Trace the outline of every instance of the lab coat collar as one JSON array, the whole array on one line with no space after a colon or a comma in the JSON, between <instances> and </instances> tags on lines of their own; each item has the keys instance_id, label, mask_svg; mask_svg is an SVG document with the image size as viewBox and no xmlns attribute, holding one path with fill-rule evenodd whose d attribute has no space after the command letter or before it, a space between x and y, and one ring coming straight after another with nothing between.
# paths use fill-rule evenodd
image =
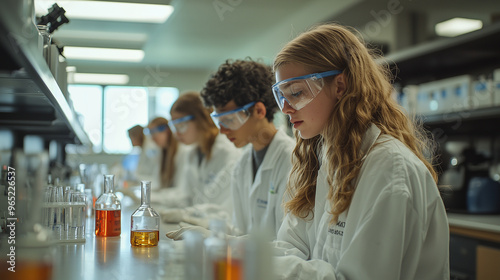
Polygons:
<instances>
[{"instance_id":1,"label":"lab coat collar","mask_svg":"<svg viewBox=\"0 0 500 280\"><path fill-rule=\"evenodd\" d=\"M252 181L251 185L250 192L251 193L255 192L261 184L264 172L277 168L275 159L277 154L281 153L282 149L278 147L279 143L284 141L280 141L286 137L290 137L286 133L278 129L271 142L268 147L268 149L262 163L257 172L255 177ZM251 166L252 157L250 156L248 160L251 162L247 163Z\"/></svg>"},{"instance_id":2,"label":"lab coat collar","mask_svg":"<svg viewBox=\"0 0 500 280\"><path fill-rule=\"evenodd\" d=\"M369 127L365 133L360 148L363 154L363 159L365 158L369 151L376 142L381 133L381 131L377 126L372 123L371 123ZM322 163L320 168L319 171L324 170L323 166L328 165L324 152L324 148L323 150L320 154L320 158L319 159ZM325 169L328 170L328 168Z\"/></svg>"},{"instance_id":3,"label":"lab coat collar","mask_svg":"<svg viewBox=\"0 0 500 280\"><path fill-rule=\"evenodd\" d=\"M260 168L263 170L271 169L277 167L273 166L277 163L270 158L273 158L275 153L280 152L276 147L280 142L282 142L277 139L282 139L286 137L289 137L285 132L279 129L278 129L268 147L268 149L262 163L261 164Z\"/></svg>"},{"instance_id":4,"label":"lab coat collar","mask_svg":"<svg viewBox=\"0 0 500 280\"><path fill-rule=\"evenodd\" d=\"M365 133L363 137L362 143L361 146L361 150L365 157L373 145L374 145L381 133L381 131L377 126L372 123Z\"/></svg>"}]
</instances>

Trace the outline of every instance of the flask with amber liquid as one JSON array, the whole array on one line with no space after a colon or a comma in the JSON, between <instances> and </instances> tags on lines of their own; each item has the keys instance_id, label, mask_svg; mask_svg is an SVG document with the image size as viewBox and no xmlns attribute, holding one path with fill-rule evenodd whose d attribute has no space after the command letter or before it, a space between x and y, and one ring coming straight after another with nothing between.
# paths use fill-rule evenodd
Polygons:
<instances>
[{"instance_id":1,"label":"flask with amber liquid","mask_svg":"<svg viewBox=\"0 0 500 280\"><path fill-rule=\"evenodd\" d=\"M121 233L121 204L118 198L114 192L114 175L104 175L104 190L95 203L95 232L96 236L106 237L115 236L119 236Z\"/></svg>"},{"instance_id":2,"label":"flask with amber liquid","mask_svg":"<svg viewBox=\"0 0 500 280\"><path fill-rule=\"evenodd\" d=\"M157 246L159 241L159 236L160 216L150 205L151 185L151 181L141 181L141 204L137 210L131 215L131 228L130 241L132 246L139 247L148 247Z\"/></svg>"}]
</instances>

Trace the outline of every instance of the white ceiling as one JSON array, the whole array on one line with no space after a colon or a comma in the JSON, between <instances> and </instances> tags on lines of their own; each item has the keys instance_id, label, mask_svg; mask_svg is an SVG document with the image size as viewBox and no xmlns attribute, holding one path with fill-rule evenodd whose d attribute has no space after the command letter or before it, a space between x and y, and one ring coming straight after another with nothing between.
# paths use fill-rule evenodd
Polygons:
<instances>
[{"instance_id":1,"label":"white ceiling","mask_svg":"<svg viewBox=\"0 0 500 280\"><path fill-rule=\"evenodd\" d=\"M156 24L79 20L70 18L71 22L62 26L54 32L53 37L67 46L107 47L114 48L139 48L145 51L144 61L137 63L113 62L98 62L71 60L67 63L89 72L142 72L146 69L168 69L169 73L202 73L196 79L205 79L205 74L215 70L222 62L229 58L243 58L247 56L270 63L280 47L296 35L316 23L333 20L362 29L367 22L378 20L374 14L382 10L388 10L390 3L399 3L402 12L393 17L408 15L412 12L421 14L432 20L457 15L483 18L491 22L492 15L500 11L500 1L482 0L471 1L457 0L434 1L428 0L268 0L173 0L174 12L164 24ZM382 28L376 39L387 41L398 39L394 30L398 28L398 21L392 21ZM170 0L121 0L121 2L135 2L164 4ZM222 13L214 7L214 3L229 5L230 9Z\"/></svg>"},{"instance_id":2,"label":"white ceiling","mask_svg":"<svg viewBox=\"0 0 500 280\"><path fill-rule=\"evenodd\" d=\"M108 47L115 48L142 48L145 52L145 59L140 63L133 64L119 63L115 64L127 67L157 66L170 68L191 69L212 69L228 58L241 58L247 56L258 57L270 61L281 45L293 36L293 31L299 32L313 24L339 14L358 0L231 0L220 0L223 4L231 5L231 9L218 11L214 6L214 0L173 0L174 12L164 24L157 24L78 20L74 19L54 32L53 37L68 46ZM102 62L69 61L74 65L99 66ZM153 2L136 0L132 2Z\"/></svg>"}]
</instances>

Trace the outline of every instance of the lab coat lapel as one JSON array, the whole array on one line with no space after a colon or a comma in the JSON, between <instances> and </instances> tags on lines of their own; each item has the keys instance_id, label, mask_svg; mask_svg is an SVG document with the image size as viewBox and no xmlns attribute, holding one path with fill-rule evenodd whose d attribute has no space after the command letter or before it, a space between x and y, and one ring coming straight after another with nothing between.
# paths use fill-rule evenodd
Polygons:
<instances>
[{"instance_id":1,"label":"lab coat lapel","mask_svg":"<svg viewBox=\"0 0 500 280\"><path fill-rule=\"evenodd\" d=\"M255 183L253 179L253 169L252 171L253 165L253 154L252 147L250 144L246 153L248 155L245 160L246 162L245 166L248 166L249 168L243 172L241 172L243 175L242 182L243 182L245 186L249 186L247 187L241 186L241 189L245 189L249 190L249 194L252 194L253 190L255 187ZM255 176L258 177L260 176Z\"/></svg>"},{"instance_id":2,"label":"lab coat lapel","mask_svg":"<svg viewBox=\"0 0 500 280\"><path fill-rule=\"evenodd\" d=\"M365 158L368 153L377 140L381 133L381 131L377 126L372 123L365 133L362 141L361 148L362 153L363 152Z\"/></svg>"},{"instance_id":3,"label":"lab coat lapel","mask_svg":"<svg viewBox=\"0 0 500 280\"><path fill-rule=\"evenodd\" d=\"M252 187L250 193L253 193L257 187L261 185L262 177L262 173L269 172L274 168L279 168L279 166L272 166L277 163L273 161L277 154L281 151L276 147L278 142L280 142L276 140L280 137L283 137L284 131L278 130L274 136L269 146L259 169L256 174L255 180L253 182ZM267 182L269 185L273 182ZM252 158L253 154L252 156L249 158ZM284 135L287 137L289 136ZM251 165L252 167L252 162Z\"/></svg>"}]
</instances>

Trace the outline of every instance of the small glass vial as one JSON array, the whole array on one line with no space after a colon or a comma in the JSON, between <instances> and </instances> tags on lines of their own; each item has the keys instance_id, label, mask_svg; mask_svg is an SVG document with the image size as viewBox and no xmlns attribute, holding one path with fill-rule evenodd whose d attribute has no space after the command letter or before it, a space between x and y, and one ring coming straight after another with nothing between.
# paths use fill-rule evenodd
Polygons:
<instances>
[{"instance_id":1,"label":"small glass vial","mask_svg":"<svg viewBox=\"0 0 500 280\"><path fill-rule=\"evenodd\" d=\"M96 236L106 237L113 236L119 236L121 233L121 204L114 192L114 175L104 175L104 191L99 197L95 203L95 232Z\"/></svg>"},{"instance_id":2,"label":"small glass vial","mask_svg":"<svg viewBox=\"0 0 500 280\"><path fill-rule=\"evenodd\" d=\"M43 50L42 52L43 56L46 61L49 61L49 57L51 41L51 35L47 26L45 25L37 25L38 30L40 35L42 39Z\"/></svg>"},{"instance_id":3,"label":"small glass vial","mask_svg":"<svg viewBox=\"0 0 500 280\"><path fill-rule=\"evenodd\" d=\"M159 241L159 236L160 216L150 205L151 185L151 181L141 181L141 204L137 210L131 215L131 228L130 241L132 246L139 247L150 247L157 246Z\"/></svg>"}]
</instances>

